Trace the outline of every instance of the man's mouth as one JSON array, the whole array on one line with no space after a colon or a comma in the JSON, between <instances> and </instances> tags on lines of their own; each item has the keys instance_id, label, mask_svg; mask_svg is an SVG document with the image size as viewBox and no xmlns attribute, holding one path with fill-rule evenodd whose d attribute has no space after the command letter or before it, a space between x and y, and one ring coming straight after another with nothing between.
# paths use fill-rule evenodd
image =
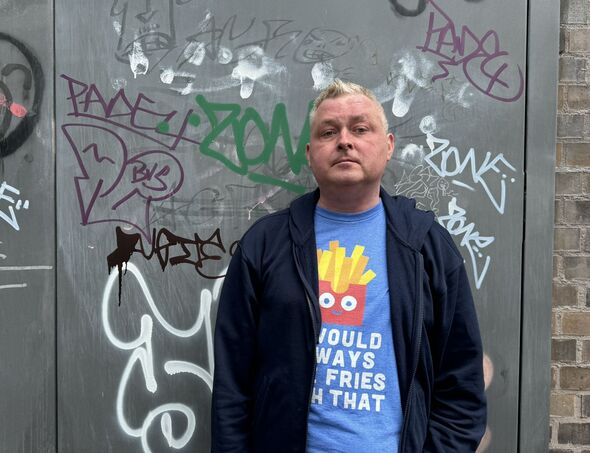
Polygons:
<instances>
[{"instance_id":1,"label":"man's mouth","mask_svg":"<svg viewBox=\"0 0 590 453\"><path fill-rule=\"evenodd\" d=\"M338 165L344 163L353 163L358 164L358 161L357 161L353 159L340 159L334 163L334 165Z\"/></svg>"}]
</instances>

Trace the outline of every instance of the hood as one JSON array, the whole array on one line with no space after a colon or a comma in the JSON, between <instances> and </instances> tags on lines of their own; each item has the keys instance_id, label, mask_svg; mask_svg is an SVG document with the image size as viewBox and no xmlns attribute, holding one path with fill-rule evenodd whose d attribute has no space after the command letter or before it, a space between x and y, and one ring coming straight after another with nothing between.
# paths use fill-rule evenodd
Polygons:
<instances>
[{"instance_id":1,"label":"hood","mask_svg":"<svg viewBox=\"0 0 590 453\"><path fill-rule=\"evenodd\" d=\"M391 196L381 187L380 194L388 221L388 225L392 230L395 236L406 246L419 251L427 234L434 222L434 214L430 211L424 211L417 209L415 200L400 196ZM300 246L315 242L314 233L314 213L320 192L317 188L315 191L306 194L294 200L290 206L289 227L294 243Z\"/></svg>"}]
</instances>

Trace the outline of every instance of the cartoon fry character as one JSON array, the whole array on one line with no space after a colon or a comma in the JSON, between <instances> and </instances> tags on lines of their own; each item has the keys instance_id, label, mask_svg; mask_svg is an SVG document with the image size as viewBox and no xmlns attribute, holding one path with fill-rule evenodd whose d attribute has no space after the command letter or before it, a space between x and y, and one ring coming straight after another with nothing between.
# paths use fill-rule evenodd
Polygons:
<instances>
[{"instance_id":1,"label":"cartoon fry character","mask_svg":"<svg viewBox=\"0 0 590 453\"><path fill-rule=\"evenodd\" d=\"M367 284L376 276L372 270L364 271L369 258L362 255L364 247L356 245L350 257L346 257L346 249L339 246L339 241L330 241L329 250L325 251L318 249L319 301L323 323L357 326L362 325L366 299Z\"/></svg>"}]
</instances>

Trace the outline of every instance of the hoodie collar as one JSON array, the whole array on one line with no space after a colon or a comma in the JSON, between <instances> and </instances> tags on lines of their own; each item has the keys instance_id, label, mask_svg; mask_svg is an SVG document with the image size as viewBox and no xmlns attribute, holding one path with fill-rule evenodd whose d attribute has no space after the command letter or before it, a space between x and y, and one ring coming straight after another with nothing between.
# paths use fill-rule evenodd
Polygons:
<instances>
[{"instance_id":1,"label":"hoodie collar","mask_svg":"<svg viewBox=\"0 0 590 453\"><path fill-rule=\"evenodd\" d=\"M415 200L400 196L391 196L381 187L380 194L388 221L388 225L393 231L394 235L405 245L415 250L420 250L427 234L434 222L434 214L430 211L423 211L415 208ZM316 205L319 199L320 190L316 189L294 200L289 207L290 217L289 224L293 241L300 246L307 244L313 239L314 229L314 214Z\"/></svg>"}]
</instances>

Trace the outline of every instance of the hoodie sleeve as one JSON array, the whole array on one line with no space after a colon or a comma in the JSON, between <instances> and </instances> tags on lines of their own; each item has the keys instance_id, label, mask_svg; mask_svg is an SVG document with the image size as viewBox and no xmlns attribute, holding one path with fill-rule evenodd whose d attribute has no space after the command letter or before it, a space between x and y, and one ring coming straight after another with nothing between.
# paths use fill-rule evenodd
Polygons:
<instances>
[{"instance_id":1,"label":"hoodie sleeve","mask_svg":"<svg viewBox=\"0 0 590 453\"><path fill-rule=\"evenodd\" d=\"M438 256L437 263L430 263L439 270L434 272L437 282L432 282L437 288L433 295L438 336L436 339L438 352L434 358L434 381L427 437L424 447L424 453L459 452L475 452L486 428L486 401L483 374L483 352L477 317L465 268L462 259L448 271L449 266L444 264L451 262L457 263L456 256L460 256L447 231L441 231Z\"/></svg>"},{"instance_id":2,"label":"hoodie sleeve","mask_svg":"<svg viewBox=\"0 0 590 453\"><path fill-rule=\"evenodd\" d=\"M441 350L439 365L435 367L434 385L427 437L423 452L427 453L456 452L475 452L486 427L486 400L484 390L483 367L482 361L483 355L478 323L469 283L463 263L444 276L446 290L433 302L446 311L445 324L449 332L440 339L445 346Z\"/></svg>"},{"instance_id":3,"label":"hoodie sleeve","mask_svg":"<svg viewBox=\"0 0 590 453\"><path fill-rule=\"evenodd\" d=\"M215 367L212 400L212 453L221 452L225 453L249 451L249 429L251 421L254 392L254 365L256 346L257 312L257 301L255 293L255 274L243 254L242 247L238 247L230 263L220 297L215 330L214 345Z\"/></svg>"}]
</instances>

